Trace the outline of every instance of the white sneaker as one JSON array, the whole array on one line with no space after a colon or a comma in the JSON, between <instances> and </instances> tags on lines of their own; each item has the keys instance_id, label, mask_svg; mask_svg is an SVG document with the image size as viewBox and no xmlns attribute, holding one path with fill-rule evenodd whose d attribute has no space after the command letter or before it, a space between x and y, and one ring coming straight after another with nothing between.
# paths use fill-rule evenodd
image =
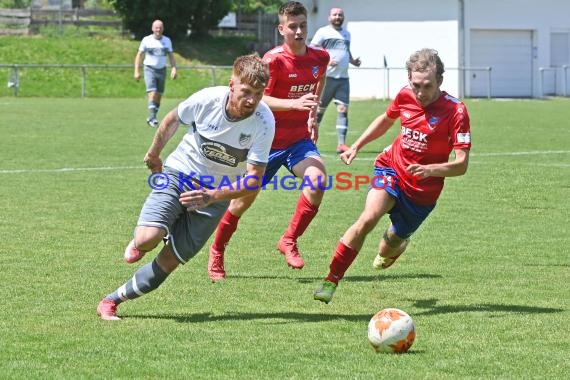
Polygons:
<instances>
[{"instance_id":1,"label":"white sneaker","mask_svg":"<svg viewBox=\"0 0 570 380\"><path fill-rule=\"evenodd\" d=\"M387 258L388 257L383 257L378 253L374 260L372 265L374 269L380 270L382 269L386 269L392 265L393 265L396 260L404 253L406 248L409 243L410 239L406 239L403 244L405 244L402 248L400 253L394 256Z\"/></svg>"},{"instance_id":2,"label":"white sneaker","mask_svg":"<svg viewBox=\"0 0 570 380\"><path fill-rule=\"evenodd\" d=\"M374 260L372 265L374 269L379 270L386 268L384 266L387 260L387 259L381 256L379 255L381 254L377 254Z\"/></svg>"},{"instance_id":3,"label":"white sneaker","mask_svg":"<svg viewBox=\"0 0 570 380\"><path fill-rule=\"evenodd\" d=\"M157 128L159 125L159 123L157 119L155 118L147 118L147 123L150 127L155 128Z\"/></svg>"}]
</instances>

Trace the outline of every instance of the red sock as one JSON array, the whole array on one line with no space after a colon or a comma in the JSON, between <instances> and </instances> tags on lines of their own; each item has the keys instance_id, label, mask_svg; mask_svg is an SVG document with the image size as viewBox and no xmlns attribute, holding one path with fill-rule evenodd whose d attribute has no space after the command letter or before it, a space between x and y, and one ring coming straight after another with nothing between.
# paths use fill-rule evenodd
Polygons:
<instances>
[{"instance_id":1,"label":"red sock","mask_svg":"<svg viewBox=\"0 0 570 380\"><path fill-rule=\"evenodd\" d=\"M285 238L295 240L302 235L308 226L316 215L318 211L318 206L312 205L302 192L297 203L295 211L289 224L289 226L284 235Z\"/></svg>"},{"instance_id":2,"label":"red sock","mask_svg":"<svg viewBox=\"0 0 570 380\"><path fill-rule=\"evenodd\" d=\"M234 215L228 210L227 210L218 225L215 236L212 246L213 249L219 252L223 252L226 246L229 242L232 236L236 230L240 217Z\"/></svg>"},{"instance_id":3,"label":"red sock","mask_svg":"<svg viewBox=\"0 0 570 380\"><path fill-rule=\"evenodd\" d=\"M352 263L358 254L358 251L351 248L346 245L340 240L337 245L332 259L330 265L330 271L325 280L333 282L336 284L342 279L345 273Z\"/></svg>"}]
</instances>

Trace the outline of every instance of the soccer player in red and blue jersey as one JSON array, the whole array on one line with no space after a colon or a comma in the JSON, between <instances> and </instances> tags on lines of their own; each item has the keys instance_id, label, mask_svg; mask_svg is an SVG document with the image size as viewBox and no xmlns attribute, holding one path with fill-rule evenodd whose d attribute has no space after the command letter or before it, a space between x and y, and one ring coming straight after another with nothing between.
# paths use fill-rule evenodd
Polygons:
<instances>
[{"instance_id":1,"label":"soccer player in red and blue jersey","mask_svg":"<svg viewBox=\"0 0 570 380\"><path fill-rule=\"evenodd\" d=\"M327 185L325 165L316 146L318 136L317 109L321 92L324 86L325 75L330 56L324 49L311 47L306 44L307 30L307 10L301 2L291 1L280 6L278 31L283 37L284 43L267 52L264 57L270 68L270 79L265 91L263 99L273 112L276 122L275 135L269 157L269 162L265 173L264 184L272 179L282 165L292 173L305 181L310 181L311 186L304 186L294 213L287 229L277 244L277 248L285 257L287 264L294 269L303 269L304 263L297 246L297 239L302 235L317 213ZM211 246L208 267L208 275L214 282L226 277L223 263L225 248L236 229L239 219L254 201L257 194L234 200L218 225L215 238Z\"/></svg>"},{"instance_id":2,"label":"soccer player in red and blue jersey","mask_svg":"<svg viewBox=\"0 0 570 380\"><path fill-rule=\"evenodd\" d=\"M392 265L405 250L411 236L419 227L434 208L444 185L444 178L463 175L467 172L469 152L471 145L469 115L463 103L440 89L443 79L444 66L437 52L431 49L423 49L412 54L406 63L409 85L402 89L384 113L375 119L351 147L340 156L348 166L365 145L379 138L400 118L401 128L400 133L389 147L379 154L374 163L375 167L364 209L357 221L347 230L337 245L331 261L329 273L322 284L314 293L314 299L327 303L331 301L338 284L362 247L367 234L372 231L383 215L389 214L391 222L380 241L378 254L373 263L375 269L385 269ZM448 160L453 150L455 159Z\"/></svg>"}]
</instances>

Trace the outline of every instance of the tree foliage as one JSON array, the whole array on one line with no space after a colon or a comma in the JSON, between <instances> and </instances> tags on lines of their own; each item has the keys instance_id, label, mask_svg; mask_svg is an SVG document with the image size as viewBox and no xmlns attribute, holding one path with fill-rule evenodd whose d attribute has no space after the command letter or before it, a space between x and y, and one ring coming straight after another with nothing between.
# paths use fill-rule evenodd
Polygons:
<instances>
[{"instance_id":1,"label":"tree foliage","mask_svg":"<svg viewBox=\"0 0 570 380\"><path fill-rule=\"evenodd\" d=\"M26 8L30 6L32 2L32 0L0 0L0 8L8 8L21 9Z\"/></svg>"},{"instance_id":2,"label":"tree foliage","mask_svg":"<svg viewBox=\"0 0 570 380\"><path fill-rule=\"evenodd\" d=\"M278 9L284 2L284 0L238 0L233 2L232 11L247 13L256 12L260 11L266 13L277 13Z\"/></svg>"},{"instance_id":3,"label":"tree foliage","mask_svg":"<svg viewBox=\"0 0 570 380\"><path fill-rule=\"evenodd\" d=\"M164 22L166 35L175 40L184 39L190 30L193 36L203 37L207 36L210 29L216 26L221 19L232 9L232 0L226 0L109 0L114 9L121 15L125 28L129 30L139 39L151 33L151 23L158 18Z\"/></svg>"}]
</instances>

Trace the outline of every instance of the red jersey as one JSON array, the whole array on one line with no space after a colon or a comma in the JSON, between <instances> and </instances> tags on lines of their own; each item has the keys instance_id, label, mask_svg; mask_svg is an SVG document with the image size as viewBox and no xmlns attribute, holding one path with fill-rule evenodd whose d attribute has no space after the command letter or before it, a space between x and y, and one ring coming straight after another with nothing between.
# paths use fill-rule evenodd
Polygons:
<instances>
[{"instance_id":1,"label":"red jersey","mask_svg":"<svg viewBox=\"0 0 570 380\"><path fill-rule=\"evenodd\" d=\"M286 46L280 45L267 52L263 59L268 63L270 71L270 78L264 92L265 95L285 99L296 99L308 93L315 93L317 84L325 73L329 60L329 55L325 49L307 46L306 55L298 56L289 51ZM274 111L275 123L275 135L271 149L284 149L305 138L310 138L307 124L309 112L291 111Z\"/></svg>"},{"instance_id":2,"label":"red jersey","mask_svg":"<svg viewBox=\"0 0 570 380\"><path fill-rule=\"evenodd\" d=\"M396 137L391 146L378 155L374 165L384 167L392 167L398 175L397 182L404 193L412 202L422 205L430 205L435 204L443 188L444 182L444 177L429 177L422 179L413 178L406 170L408 165L416 163L423 165L448 162L450 154L453 149L469 149L471 146L469 117L465 104L443 91L438 99L424 108L418 104L410 87L406 86L401 90L386 111L387 116L392 119L400 118L401 126L400 134Z\"/></svg>"}]
</instances>

